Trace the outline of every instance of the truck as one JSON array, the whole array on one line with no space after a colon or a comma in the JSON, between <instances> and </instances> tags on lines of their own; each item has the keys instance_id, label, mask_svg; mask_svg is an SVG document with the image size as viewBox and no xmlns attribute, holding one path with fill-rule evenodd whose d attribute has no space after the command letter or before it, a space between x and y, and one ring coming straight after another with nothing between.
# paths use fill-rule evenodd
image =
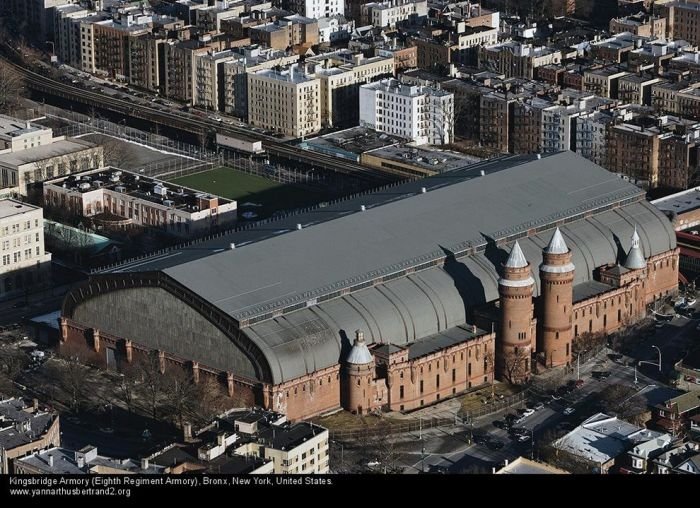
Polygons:
<instances>
[{"instance_id":1,"label":"truck","mask_svg":"<svg viewBox=\"0 0 700 508\"><path fill-rule=\"evenodd\" d=\"M262 141L249 138L229 136L217 133L216 136L216 141L217 145L234 149L235 150L255 154L261 154L265 152L262 146Z\"/></svg>"}]
</instances>

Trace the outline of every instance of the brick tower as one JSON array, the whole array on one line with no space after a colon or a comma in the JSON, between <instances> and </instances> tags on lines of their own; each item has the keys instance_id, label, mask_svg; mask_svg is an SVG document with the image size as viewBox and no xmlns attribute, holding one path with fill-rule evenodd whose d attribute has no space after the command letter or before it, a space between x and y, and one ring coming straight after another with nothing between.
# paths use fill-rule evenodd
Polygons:
<instances>
[{"instance_id":1,"label":"brick tower","mask_svg":"<svg viewBox=\"0 0 700 508\"><path fill-rule=\"evenodd\" d=\"M373 384L375 369L375 361L364 340L364 333L357 329L354 343L345 361L344 370L342 406L351 413L366 414L372 409L373 391Z\"/></svg>"},{"instance_id":2,"label":"brick tower","mask_svg":"<svg viewBox=\"0 0 700 508\"><path fill-rule=\"evenodd\" d=\"M501 312L500 332L498 339L496 362L496 369L498 377L503 380L515 384L520 384L527 381L531 374L530 364L533 340L532 333L532 318L533 314L532 299L534 283L530 270L530 265L527 261L517 241L516 241L506 262L503 266L503 274L499 281L499 288Z\"/></svg>"},{"instance_id":3,"label":"brick tower","mask_svg":"<svg viewBox=\"0 0 700 508\"><path fill-rule=\"evenodd\" d=\"M539 268L541 285L539 327L537 350L543 353L543 359L545 367L555 367L569 364L572 356L572 324L573 284L575 267L571 261L572 255L558 227L548 245L543 251L543 261Z\"/></svg>"}]
</instances>

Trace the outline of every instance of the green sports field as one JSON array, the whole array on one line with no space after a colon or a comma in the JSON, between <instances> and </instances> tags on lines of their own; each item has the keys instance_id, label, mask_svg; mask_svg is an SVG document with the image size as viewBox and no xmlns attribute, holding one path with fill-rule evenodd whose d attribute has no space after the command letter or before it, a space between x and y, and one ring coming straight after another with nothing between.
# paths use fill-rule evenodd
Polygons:
<instances>
[{"instance_id":1,"label":"green sports field","mask_svg":"<svg viewBox=\"0 0 700 508\"><path fill-rule=\"evenodd\" d=\"M258 217L267 217L276 211L293 209L306 206L310 206L326 199L321 193L308 190L287 184L278 183L268 179L251 175L225 167L221 167L212 170L171 180L175 184L236 200L240 212L254 212Z\"/></svg>"}]
</instances>

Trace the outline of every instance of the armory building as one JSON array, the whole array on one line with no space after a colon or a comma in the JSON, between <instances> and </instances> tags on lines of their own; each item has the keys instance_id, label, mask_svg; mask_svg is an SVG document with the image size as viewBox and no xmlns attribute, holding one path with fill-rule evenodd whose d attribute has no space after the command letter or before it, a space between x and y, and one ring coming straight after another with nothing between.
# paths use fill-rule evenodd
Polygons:
<instances>
[{"instance_id":1,"label":"armory building","mask_svg":"<svg viewBox=\"0 0 700 508\"><path fill-rule=\"evenodd\" d=\"M551 368L571 362L573 336L614 330L644 317L648 303L677 290L678 256L673 228L667 218L645 199L643 191L573 153L563 152L547 156L506 156L418 181L405 183L328 206L101 272L65 297L61 320L61 347L84 347L96 360L114 367L149 353L159 356L161 369L186 368L197 382L205 374L220 379L233 397L277 411L295 420L341 407L363 413L378 407L407 411L490 382L492 375L516 384L528 379L534 367Z\"/></svg>"}]
</instances>

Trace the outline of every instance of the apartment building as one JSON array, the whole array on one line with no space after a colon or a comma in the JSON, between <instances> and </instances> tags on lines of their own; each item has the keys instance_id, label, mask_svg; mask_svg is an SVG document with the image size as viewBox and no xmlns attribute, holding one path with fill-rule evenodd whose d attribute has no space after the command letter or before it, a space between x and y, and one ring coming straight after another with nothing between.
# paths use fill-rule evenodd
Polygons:
<instances>
[{"instance_id":1,"label":"apartment building","mask_svg":"<svg viewBox=\"0 0 700 508\"><path fill-rule=\"evenodd\" d=\"M265 69L248 73L248 120L250 125L281 133L287 136L296 137L302 137L318 132L321 128L320 79L306 74L294 64L284 70Z\"/></svg>"},{"instance_id":2,"label":"apartment building","mask_svg":"<svg viewBox=\"0 0 700 508\"><path fill-rule=\"evenodd\" d=\"M624 176L634 183L645 188L656 188L659 183L659 136L656 130L628 123L623 123L616 125L612 125L609 130L608 158L607 169Z\"/></svg>"},{"instance_id":3,"label":"apartment building","mask_svg":"<svg viewBox=\"0 0 700 508\"><path fill-rule=\"evenodd\" d=\"M355 22L351 20L347 20L344 16L339 14L334 16L318 18L319 40L319 44L333 44L349 40L355 27Z\"/></svg>"},{"instance_id":4,"label":"apartment building","mask_svg":"<svg viewBox=\"0 0 700 508\"><path fill-rule=\"evenodd\" d=\"M680 91L675 94L676 108L676 113L682 117L694 120L700 120L700 84L694 84Z\"/></svg>"},{"instance_id":5,"label":"apartment building","mask_svg":"<svg viewBox=\"0 0 700 508\"><path fill-rule=\"evenodd\" d=\"M144 34L142 35L129 38L128 58L129 66L129 73L128 80L129 84L134 86L152 91L161 91L160 70L162 60L163 46L166 41L152 34Z\"/></svg>"},{"instance_id":6,"label":"apartment building","mask_svg":"<svg viewBox=\"0 0 700 508\"><path fill-rule=\"evenodd\" d=\"M258 44L278 50L285 50L290 47L297 47L308 48L319 43L319 29L317 20L298 15L292 15L273 22L260 25L251 28L249 33L252 44Z\"/></svg>"},{"instance_id":7,"label":"apartment building","mask_svg":"<svg viewBox=\"0 0 700 508\"><path fill-rule=\"evenodd\" d=\"M167 41L163 46L163 67L164 71L161 77L161 85L167 97L185 102L191 103L192 97L193 60L195 54L200 54L205 55L212 48L206 47L205 41L195 40L187 40L185 41Z\"/></svg>"},{"instance_id":8,"label":"apartment building","mask_svg":"<svg viewBox=\"0 0 700 508\"><path fill-rule=\"evenodd\" d=\"M78 0L4 0L1 6L9 12L18 27L30 28L26 31L30 39L40 42L53 39L54 33L53 15L56 8L63 5L78 3Z\"/></svg>"},{"instance_id":9,"label":"apartment building","mask_svg":"<svg viewBox=\"0 0 700 508\"><path fill-rule=\"evenodd\" d=\"M666 18L652 15L647 15L643 13L622 17L614 18L609 21L609 30L611 34L616 34L626 32L639 36L647 37L664 38L666 34L667 27Z\"/></svg>"},{"instance_id":10,"label":"apartment building","mask_svg":"<svg viewBox=\"0 0 700 508\"><path fill-rule=\"evenodd\" d=\"M452 93L431 87L405 84L391 78L364 85L360 89L360 125L410 140L419 145L424 144L438 145L452 143L454 134L454 97Z\"/></svg>"},{"instance_id":11,"label":"apartment building","mask_svg":"<svg viewBox=\"0 0 700 508\"><path fill-rule=\"evenodd\" d=\"M6 475L14 472L13 461L38 450L60 445L60 426L58 412L40 407L38 402L35 398L32 405L28 405L20 398L10 398L8 399L0 399L0 474Z\"/></svg>"},{"instance_id":12,"label":"apartment building","mask_svg":"<svg viewBox=\"0 0 700 508\"><path fill-rule=\"evenodd\" d=\"M592 43L590 47L590 54L592 58L609 64L614 63L619 64L626 60L628 54L635 49L641 47L645 40L630 33L624 32L598 42Z\"/></svg>"},{"instance_id":13,"label":"apartment building","mask_svg":"<svg viewBox=\"0 0 700 508\"><path fill-rule=\"evenodd\" d=\"M652 86L662 81L660 78L648 75L631 74L619 77L618 86L618 98L622 103L651 106L652 104Z\"/></svg>"},{"instance_id":14,"label":"apartment building","mask_svg":"<svg viewBox=\"0 0 700 508\"><path fill-rule=\"evenodd\" d=\"M284 8L291 10L296 13L309 18L318 19L326 17L331 17L345 14L345 4L344 0L288 0L283 3Z\"/></svg>"},{"instance_id":15,"label":"apartment building","mask_svg":"<svg viewBox=\"0 0 700 508\"><path fill-rule=\"evenodd\" d=\"M284 51L270 48L265 48L255 45L235 49L239 58L223 62L224 90L224 106L223 111L240 118L248 118L248 78L247 73L254 73L260 70L269 69L278 66L284 67L295 63L300 59L297 54L288 54Z\"/></svg>"},{"instance_id":16,"label":"apartment building","mask_svg":"<svg viewBox=\"0 0 700 508\"><path fill-rule=\"evenodd\" d=\"M583 80L583 87L584 91L592 93L601 97L618 99L619 79L630 74L629 72L620 69L616 67L603 68L589 69L584 71Z\"/></svg>"},{"instance_id":17,"label":"apartment building","mask_svg":"<svg viewBox=\"0 0 700 508\"><path fill-rule=\"evenodd\" d=\"M513 121L514 109L517 96L506 92L493 91L481 94L479 112L480 117L479 124L479 141L483 147L502 153L506 153L510 151L513 138Z\"/></svg>"},{"instance_id":18,"label":"apartment building","mask_svg":"<svg viewBox=\"0 0 700 508\"><path fill-rule=\"evenodd\" d=\"M96 223L108 228L123 228L132 226L159 229L171 235L183 238L195 237L234 225L237 219L237 202L179 186L168 186L158 181L138 174L112 168L101 168L51 180L45 182L43 192L45 206L67 212L79 217L91 217Z\"/></svg>"},{"instance_id":19,"label":"apartment building","mask_svg":"<svg viewBox=\"0 0 700 508\"><path fill-rule=\"evenodd\" d=\"M43 215L43 210L39 207L11 199L0 199L0 298L11 297L40 284L48 283L50 279L51 254L44 250Z\"/></svg>"},{"instance_id":20,"label":"apartment building","mask_svg":"<svg viewBox=\"0 0 700 508\"><path fill-rule=\"evenodd\" d=\"M225 110L225 79L224 64L239 59L239 54L233 50L225 50L220 52L210 51L203 53L194 51L192 63L193 68L192 81L192 102L194 106L199 106L212 111Z\"/></svg>"},{"instance_id":21,"label":"apartment building","mask_svg":"<svg viewBox=\"0 0 700 508\"><path fill-rule=\"evenodd\" d=\"M552 106L552 102L539 98L518 98L513 105L513 109L512 142L510 148L511 152L517 154L538 153L542 153L544 111Z\"/></svg>"},{"instance_id":22,"label":"apartment building","mask_svg":"<svg viewBox=\"0 0 700 508\"><path fill-rule=\"evenodd\" d=\"M657 0L654 4L654 11L658 15L667 19L667 37L673 39L678 39L685 40L696 46L700 44L700 3L694 1L682 0Z\"/></svg>"},{"instance_id":23,"label":"apartment building","mask_svg":"<svg viewBox=\"0 0 700 508\"><path fill-rule=\"evenodd\" d=\"M78 68L82 68L82 59L81 32L79 19L87 17L89 14L88 10L79 5L73 4L66 4L56 8L54 14L54 51L59 60L73 67Z\"/></svg>"},{"instance_id":24,"label":"apartment building","mask_svg":"<svg viewBox=\"0 0 700 508\"><path fill-rule=\"evenodd\" d=\"M312 74L320 80L321 120L323 127L348 127L357 125L359 118L359 89L361 85L381 78L392 77L395 72L395 60L391 57L378 56L365 58L362 53L355 53L345 49L334 52L322 54L315 57L306 58L306 73Z\"/></svg>"},{"instance_id":25,"label":"apartment building","mask_svg":"<svg viewBox=\"0 0 700 508\"><path fill-rule=\"evenodd\" d=\"M535 74L535 69L541 66L561 63L562 57L561 51L544 46L538 47L513 41L503 43L480 47L478 55L479 67L498 73L504 74L506 78L517 77L533 79Z\"/></svg>"},{"instance_id":26,"label":"apartment building","mask_svg":"<svg viewBox=\"0 0 700 508\"><path fill-rule=\"evenodd\" d=\"M384 27L395 28L397 24L401 23L408 20L413 17L426 17L428 12L427 5L427 0L390 0L392 1L366 3L361 6L361 23L364 25L372 25L375 27Z\"/></svg>"},{"instance_id":27,"label":"apartment building","mask_svg":"<svg viewBox=\"0 0 700 508\"><path fill-rule=\"evenodd\" d=\"M608 129L613 120L613 114L608 111L592 111L581 113L575 120L576 124L575 135L575 151L587 159L605 168L608 162Z\"/></svg>"}]
</instances>

